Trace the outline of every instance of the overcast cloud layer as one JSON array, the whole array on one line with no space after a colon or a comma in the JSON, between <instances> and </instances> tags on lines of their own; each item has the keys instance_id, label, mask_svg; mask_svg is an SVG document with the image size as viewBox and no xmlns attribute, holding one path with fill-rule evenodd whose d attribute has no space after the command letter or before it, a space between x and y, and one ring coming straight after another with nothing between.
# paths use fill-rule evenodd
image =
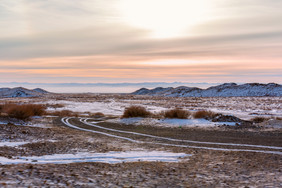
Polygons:
<instances>
[{"instance_id":1,"label":"overcast cloud layer","mask_svg":"<svg viewBox=\"0 0 282 188\"><path fill-rule=\"evenodd\" d=\"M153 37L150 29L137 27L133 24L126 22L119 6L122 0L88 0L78 1L72 0L50 1L40 0L1 0L0 5L0 82L20 81L35 82L135 82L151 81L222 82L222 80L236 82L275 82L282 83L282 10L282 1L276 0L208 0L213 3L207 19L194 25L177 37L157 38ZM157 15L159 7L154 7ZM183 25L187 18L183 17Z\"/></svg>"}]
</instances>

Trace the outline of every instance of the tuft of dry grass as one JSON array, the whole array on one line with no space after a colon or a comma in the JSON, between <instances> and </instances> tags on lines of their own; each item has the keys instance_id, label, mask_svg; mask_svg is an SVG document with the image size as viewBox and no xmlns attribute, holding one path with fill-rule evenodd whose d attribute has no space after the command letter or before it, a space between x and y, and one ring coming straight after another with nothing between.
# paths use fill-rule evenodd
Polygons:
<instances>
[{"instance_id":1,"label":"tuft of dry grass","mask_svg":"<svg viewBox=\"0 0 282 188\"><path fill-rule=\"evenodd\" d=\"M105 115L103 113L99 112L92 114L93 117L98 118L105 117Z\"/></svg>"},{"instance_id":2,"label":"tuft of dry grass","mask_svg":"<svg viewBox=\"0 0 282 188\"><path fill-rule=\"evenodd\" d=\"M147 111L144 107L140 106L131 106L127 108L126 108L122 117L123 118L139 117L148 117L152 115L151 112Z\"/></svg>"},{"instance_id":3,"label":"tuft of dry grass","mask_svg":"<svg viewBox=\"0 0 282 188\"><path fill-rule=\"evenodd\" d=\"M165 118L169 118L173 119L171 118L184 119L189 119L187 118L191 115L190 112L187 111L179 108L175 108L175 109L168 110L163 113Z\"/></svg>"},{"instance_id":4,"label":"tuft of dry grass","mask_svg":"<svg viewBox=\"0 0 282 188\"><path fill-rule=\"evenodd\" d=\"M79 113L68 110L64 110L60 111L48 112L48 115L50 115L62 117L78 117L79 115Z\"/></svg>"},{"instance_id":5,"label":"tuft of dry grass","mask_svg":"<svg viewBox=\"0 0 282 188\"><path fill-rule=\"evenodd\" d=\"M193 116L195 119L206 118L211 118L215 116L216 114L213 112L211 111L202 110L195 112L193 115Z\"/></svg>"},{"instance_id":6,"label":"tuft of dry grass","mask_svg":"<svg viewBox=\"0 0 282 188\"><path fill-rule=\"evenodd\" d=\"M251 121L255 123L261 123L269 119L262 117L254 117L256 118L252 118Z\"/></svg>"},{"instance_id":7,"label":"tuft of dry grass","mask_svg":"<svg viewBox=\"0 0 282 188\"><path fill-rule=\"evenodd\" d=\"M46 106L46 107L51 108L62 108L66 106L63 104L51 104L47 103Z\"/></svg>"},{"instance_id":8,"label":"tuft of dry grass","mask_svg":"<svg viewBox=\"0 0 282 188\"><path fill-rule=\"evenodd\" d=\"M277 117L274 119L278 120L282 120L282 117Z\"/></svg>"},{"instance_id":9,"label":"tuft of dry grass","mask_svg":"<svg viewBox=\"0 0 282 188\"><path fill-rule=\"evenodd\" d=\"M44 113L45 115L45 109L46 109L43 105L31 104L25 104L21 105L10 103L6 103L8 104L1 105L0 110L1 114L4 114L9 117L24 120L28 119L32 116L42 116Z\"/></svg>"}]
</instances>

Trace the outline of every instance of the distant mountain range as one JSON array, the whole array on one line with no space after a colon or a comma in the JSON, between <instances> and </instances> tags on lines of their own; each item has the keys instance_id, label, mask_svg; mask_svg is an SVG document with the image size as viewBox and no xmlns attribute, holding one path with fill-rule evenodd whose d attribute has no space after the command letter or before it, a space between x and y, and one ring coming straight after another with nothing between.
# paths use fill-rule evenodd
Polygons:
<instances>
[{"instance_id":1,"label":"distant mountain range","mask_svg":"<svg viewBox=\"0 0 282 188\"><path fill-rule=\"evenodd\" d=\"M40 88L38 88L31 90L21 87L18 87L14 88L0 88L0 98L5 98L22 97L37 97L41 96L45 94L48 94L49 92Z\"/></svg>"},{"instance_id":2,"label":"distant mountain range","mask_svg":"<svg viewBox=\"0 0 282 188\"><path fill-rule=\"evenodd\" d=\"M175 88L171 87L166 88L160 87L153 89L142 88L132 93L132 94L137 95L163 96L174 97L240 97L238 96L244 97L255 96L259 97L264 96L282 96L282 85L274 83L264 84L254 83L250 83L239 85L235 83L226 83L224 84L210 87L206 89L203 89L195 87L189 87L181 86Z\"/></svg>"},{"instance_id":3,"label":"distant mountain range","mask_svg":"<svg viewBox=\"0 0 282 188\"><path fill-rule=\"evenodd\" d=\"M177 87L181 86L196 87L205 88L217 85L222 83L204 83L206 82L198 83L175 82L146 82L132 83L128 82L120 83L40 83L18 82L0 82L0 88L4 87L7 88L21 87L28 88L43 88L49 91L56 93L112 93L130 93L142 87L151 89L157 87Z\"/></svg>"}]
</instances>

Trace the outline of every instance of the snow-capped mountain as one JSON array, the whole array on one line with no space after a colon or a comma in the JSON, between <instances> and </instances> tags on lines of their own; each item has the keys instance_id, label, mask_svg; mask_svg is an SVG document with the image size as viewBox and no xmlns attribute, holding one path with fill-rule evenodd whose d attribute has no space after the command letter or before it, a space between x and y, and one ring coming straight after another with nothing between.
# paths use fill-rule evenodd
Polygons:
<instances>
[{"instance_id":1,"label":"snow-capped mountain","mask_svg":"<svg viewBox=\"0 0 282 188\"><path fill-rule=\"evenodd\" d=\"M0 98L5 98L22 97L36 97L41 96L45 94L50 93L42 89L38 88L34 89L35 90L31 90L21 87L17 87L15 88L0 88Z\"/></svg>"},{"instance_id":2,"label":"snow-capped mountain","mask_svg":"<svg viewBox=\"0 0 282 188\"><path fill-rule=\"evenodd\" d=\"M44 94L50 93L49 92L45 90L40 88L36 88L36 89L31 90L34 91Z\"/></svg>"},{"instance_id":3,"label":"snow-capped mountain","mask_svg":"<svg viewBox=\"0 0 282 188\"><path fill-rule=\"evenodd\" d=\"M164 88L158 87L160 88L150 89L142 88L132 93L132 94L139 95L163 96L176 97L236 97L243 96L241 97L258 96L256 97L265 96L282 96L282 85L277 84L273 83L265 84L254 83L250 83L239 85L235 83L226 83L221 85L210 87L206 89L202 89L195 87L188 87L182 86L174 88L168 87L170 88Z\"/></svg>"}]
</instances>

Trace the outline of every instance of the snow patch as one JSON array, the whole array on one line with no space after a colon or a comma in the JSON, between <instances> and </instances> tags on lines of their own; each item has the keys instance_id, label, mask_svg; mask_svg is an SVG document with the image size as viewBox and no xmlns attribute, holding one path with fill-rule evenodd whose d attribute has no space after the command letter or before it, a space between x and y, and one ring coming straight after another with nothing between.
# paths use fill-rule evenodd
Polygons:
<instances>
[{"instance_id":1,"label":"snow patch","mask_svg":"<svg viewBox=\"0 0 282 188\"><path fill-rule=\"evenodd\" d=\"M94 153L84 152L73 154L59 154L39 156L23 157L18 157L10 159L4 157L0 157L0 164L6 165L11 164L33 163L34 164L66 164L70 163L91 162L109 163L112 164L126 162L138 162L142 161L157 162L178 162L191 155L183 153L174 153L162 151L128 151L124 152L118 152L98 153Z\"/></svg>"},{"instance_id":2,"label":"snow patch","mask_svg":"<svg viewBox=\"0 0 282 188\"><path fill-rule=\"evenodd\" d=\"M46 141L42 140L37 140L35 141L30 142L24 141L19 142L5 141L0 141L0 147L16 147L31 143L46 142L57 142L57 140L44 140Z\"/></svg>"},{"instance_id":3,"label":"snow patch","mask_svg":"<svg viewBox=\"0 0 282 188\"><path fill-rule=\"evenodd\" d=\"M30 143L31 142L0 142L0 147L6 147L4 146L9 147L15 147L23 145Z\"/></svg>"},{"instance_id":4,"label":"snow patch","mask_svg":"<svg viewBox=\"0 0 282 188\"><path fill-rule=\"evenodd\" d=\"M54 108L50 107L46 110L49 111L56 111L69 110L75 112L79 112L83 113L88 112L95 113L100 112L104 114L109 115L121 116L123 113L125 108L126 108L133 105L129 103L117 102L114 100L112 100L108 102L86 102L66 101L49 101L46 103L51 104L61 104L65 106L60 108ZM146 107L149 111L154 112L159 112L166 109L166 108L159 107L151 105L140 105Z\"/></svg>"}]
</instances>

